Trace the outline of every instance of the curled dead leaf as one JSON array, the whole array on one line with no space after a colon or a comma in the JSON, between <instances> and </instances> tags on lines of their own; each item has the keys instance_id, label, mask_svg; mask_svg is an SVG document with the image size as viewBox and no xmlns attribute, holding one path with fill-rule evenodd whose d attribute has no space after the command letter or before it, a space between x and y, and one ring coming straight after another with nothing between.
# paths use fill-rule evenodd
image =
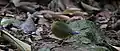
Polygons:
<instances>
[{"instance_id":1,"label":"curled dead leaf","mask_svg":"<svg viewBox=\"0 0 120 51\"><path fill-rule=\"evenodd\" d=\"M81 5L87 10L95 10L99 11L101 9L93 7L82 2L81 1Z\"/></svg>"}]
</instances>

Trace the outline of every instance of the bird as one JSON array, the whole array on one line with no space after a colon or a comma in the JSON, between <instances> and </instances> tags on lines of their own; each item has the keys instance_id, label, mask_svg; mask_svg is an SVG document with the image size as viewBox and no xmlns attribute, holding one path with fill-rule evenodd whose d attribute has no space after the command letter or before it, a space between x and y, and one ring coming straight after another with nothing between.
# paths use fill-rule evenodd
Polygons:
<instances>
[{"instance_id":1,"label":"bird","mask_svg":"<svg viewBox=\"0 0 120 51\"><path fill-rule=\"evenodd\" d=\"M52 23L51 28L53 34L57 37L63 39L76 34L79 34L79 32L71 30L73 29L71 28L67 25L68 24L61 21L56 21Z\"/></svg>"}]
</instances>

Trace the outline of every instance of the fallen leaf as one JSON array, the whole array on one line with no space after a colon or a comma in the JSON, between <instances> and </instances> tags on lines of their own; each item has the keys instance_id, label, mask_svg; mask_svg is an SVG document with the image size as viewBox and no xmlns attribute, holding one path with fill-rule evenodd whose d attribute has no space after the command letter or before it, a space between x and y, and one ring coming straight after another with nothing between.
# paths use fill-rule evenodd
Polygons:
<instances>
[{"instance_id":1,"label":"fallen leaf","mask_svg":"<svg viewBox=\"0 0 120 51\"><path fill-rule=\"evenodd\" d=\"M18 26L22 23L20 21L14 18L9 18L5 17L1 20L1 24L4 28L5 27L12 24L17 27L20 27Z\"/></svg>"},{"instance_id":2,"label":"fallen leaf","mask_svg":"<svg viewBox=\"0 0 120 51\"><path fill-rule=\"evenodd\" d=\"M112 46L113 47L119 51L120 51L120 47Z\"/></svg>"},{"instance_id":3,"label":"fallen leaf","mask_svg":"<svg viewBox=\"0 0 120 51\"><path fill-rule=\"evenodd\" d=\"M93 7L82 2L81 1L82 6L87 10L95 10L99 11L101 9Z\"/></svg>"},{"instance_id":4,"label":"fallen leaf","mask_svg":"<svg viewBox=\"0 0 120 51\"><path fill-rule=\"evenodd\" d=\"M4 30L1 31L3 32L2 37L3 37L10 42L11 42L11 44L16 46L22 51L31 51L31 46L29 44L25 43L14 37L6 31Z\"/></svg>"},{"instance_id":5,"label":"fallen leaf","mask_svg":"<svg viewBox=\"0 0 120 51\"><path fill-rule=\"evenodd\" d=\"M10 19L6 17L4 17L1 21L1 25L3 25L5 27L8 25L12 24L12 22L13 24L15 19L14 18L10 18Z\"/></svg>"},{"instance_id":6,"label":"fallen leaf","mask_svg":"<svg viewBox=\"0 0 120 51\"><path fill-rule=\"evenodd\" d=\"M70 14L71 12L71 14L77 11L81 11L81 9L77 8L69 8L65 10L64 9L63 14Z\"/></svg>"}]
</instances>

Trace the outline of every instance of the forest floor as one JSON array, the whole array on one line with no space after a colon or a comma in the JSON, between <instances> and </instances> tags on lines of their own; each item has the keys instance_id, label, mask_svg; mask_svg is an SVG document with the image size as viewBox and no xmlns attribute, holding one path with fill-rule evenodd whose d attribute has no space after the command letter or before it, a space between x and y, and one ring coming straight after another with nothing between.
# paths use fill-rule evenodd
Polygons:
<instances>
[{"instance_id":1,"label":"forest floor","mask_svg":"<svg viewBox=\"0 0 120 51\"><path fill-rule=\"evenodd\" d=\"M66 41L57 37L52 33L51 26L54 21L63 21L66 23L67 21L71 21L71 22L79 20L88 20L94 22L99 28L97 29L101 29L104 33L105 31L104 36L108 39L107 43L117 50L120 51L120 13L120 1L118 0L25 0L27 1L21 0L0 0L0 51L81 51L79 50L74 50L69 44L69 42L63 42ZM86 50L84 51L88 51L90 50ZM100 51L99 49L98 51ZM111 49L110 51L112 51Z\"/></svg>"}]
</instances>

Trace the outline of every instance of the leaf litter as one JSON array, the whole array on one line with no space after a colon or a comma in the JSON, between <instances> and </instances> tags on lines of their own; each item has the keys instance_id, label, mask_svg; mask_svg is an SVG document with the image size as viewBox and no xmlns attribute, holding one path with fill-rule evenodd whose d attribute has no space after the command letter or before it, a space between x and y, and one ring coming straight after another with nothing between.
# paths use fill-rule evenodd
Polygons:
<instances>
[{"instance_id":1,"label":"leaf litter","mask_svg":"<svg viewBox=\"0 0 120 51\"><path fill-rule=\"evenodd\" d=\"M119 24L120 20L119 13L119 0L76 0L33 0L25 0L27 1L21 0L0 0L0 21L1 19L0 26L0 51L120 51L120 34L120 28ZM61 23L55 24L56 21L61 22L63 23ZM62 36L63 38L58 38ZM66 35L67 33L67 37L65 37Z\"/></svg>"}]
</instances>

